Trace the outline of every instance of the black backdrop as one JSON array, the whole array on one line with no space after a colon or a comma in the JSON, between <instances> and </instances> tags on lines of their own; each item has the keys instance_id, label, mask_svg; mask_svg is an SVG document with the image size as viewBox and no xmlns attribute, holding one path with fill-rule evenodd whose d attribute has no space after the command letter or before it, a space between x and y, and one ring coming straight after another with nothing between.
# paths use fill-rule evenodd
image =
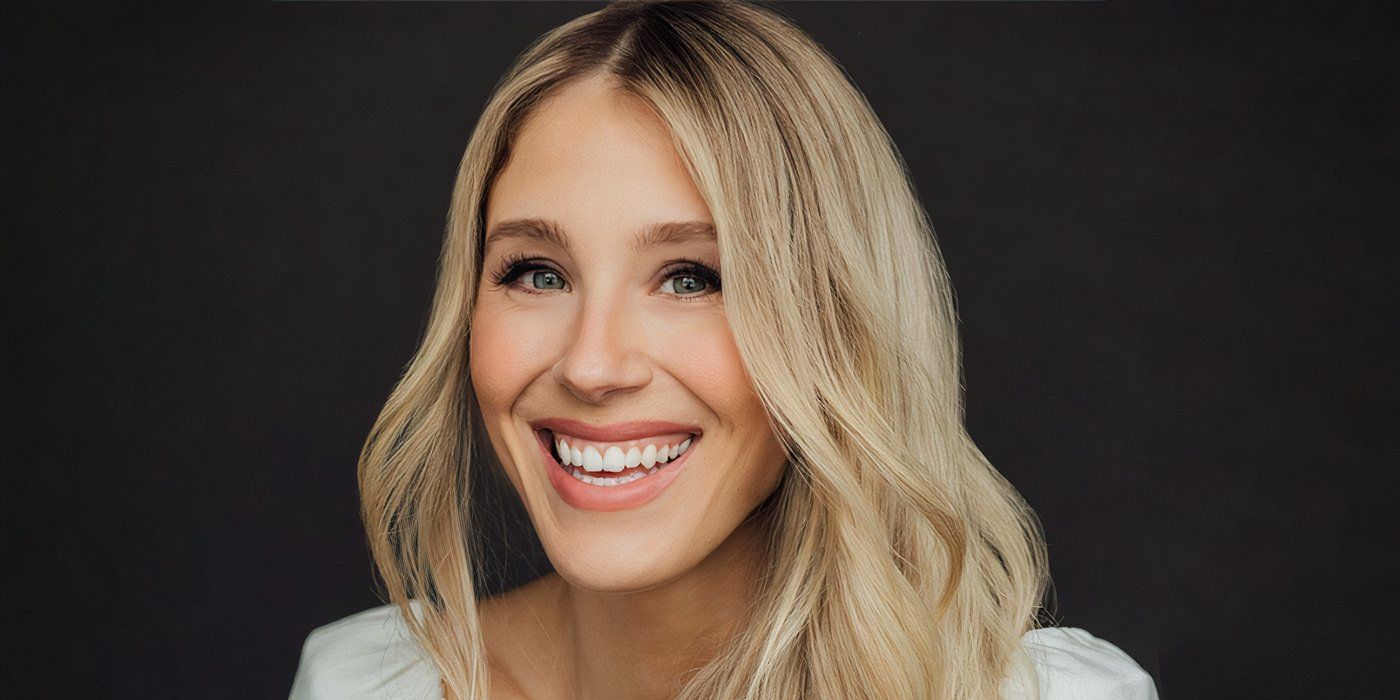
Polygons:
<instances>
[{"instance_id":1,"label":"black backdrop","mask_svg":"<svg viewBox=\"0 0 1400 700\"><path fill-rule=\"evenodd\" d=\"M1393 363L1397 299L1381 292L1393 280L1397 182L1396 12L1380 5L1140 7L1117 3L778 3L845 65L900 145L941 238L962 314L970 432L1044 518L1063 625L1082 626L1120 645L1154 674L1165 697L1353 697L1383 694L1369 674L1391 656L1381 642L1396 615L1394 448L1381 434L1397 415ZM355 455L422 330L455 166L484 100L512 57L537 35L596 4L269 4L238 8L83 7L3 3L3 67L3 689L7 697L285 696L305 634L314 627L377 604L356 511Z\"/></svg>"}]
</instances>

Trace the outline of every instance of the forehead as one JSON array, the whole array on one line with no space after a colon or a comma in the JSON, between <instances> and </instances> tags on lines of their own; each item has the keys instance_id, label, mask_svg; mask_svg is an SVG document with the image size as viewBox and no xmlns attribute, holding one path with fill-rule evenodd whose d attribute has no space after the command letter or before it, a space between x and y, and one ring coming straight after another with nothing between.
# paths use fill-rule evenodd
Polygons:
<instances>
[{"instance_id":1,"label":"forehead","mask_svg":"<svg viewBox=\"0 0 1400 700\"><path fill-rule=\"evenodd\" d=\"M591 78L567 85L536 107L517 134L507 163L496 178L487 197L485 219L488 231L510 220L533 219L552 221L582 242L630 244L633 233L659 222L680 221L712 222L709 210L673 145L666 125L643 101L620 92L602 78Z\"/></svg>"}]
</instances>

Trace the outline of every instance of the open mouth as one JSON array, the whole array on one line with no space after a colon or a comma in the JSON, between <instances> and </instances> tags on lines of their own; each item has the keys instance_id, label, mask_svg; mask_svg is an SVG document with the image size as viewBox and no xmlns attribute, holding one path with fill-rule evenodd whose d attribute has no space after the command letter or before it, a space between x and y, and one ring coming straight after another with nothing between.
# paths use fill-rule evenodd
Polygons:
<instances>
[{"instance_id":1,"label":"open mouth","mask_svg":"<svg viewBox=\"0 0 1400 700\"><path fill-rule=\"evenodd\" d=\"M601 487L615 487L644 479L684 460L700 439L701 435L697 433L670 435L611 443L602 443L557 437L550 429L536 429L535 433L542 447L555 466L580 482Z\"/></svg>"}]
</instances>

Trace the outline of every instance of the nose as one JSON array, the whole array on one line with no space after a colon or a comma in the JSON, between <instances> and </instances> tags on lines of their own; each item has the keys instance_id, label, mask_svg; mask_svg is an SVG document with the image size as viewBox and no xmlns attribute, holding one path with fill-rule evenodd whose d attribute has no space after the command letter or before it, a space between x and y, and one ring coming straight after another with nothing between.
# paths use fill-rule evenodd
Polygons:
<instances>
[{"instance_id":1,"label":"nose","mask_svg":"<svg viewBox=\"0 0 1400 700\"><path fill-rule=\"evenodd\" d=\"M651 381L651 368L645 357L647 339L643 328L637 325L634 310L616 300L616 295L604 295L584 302L563 338L564 352L553 368L553 378L581 401L594 404L640 389Z\"/></svg>"}]
</instances>

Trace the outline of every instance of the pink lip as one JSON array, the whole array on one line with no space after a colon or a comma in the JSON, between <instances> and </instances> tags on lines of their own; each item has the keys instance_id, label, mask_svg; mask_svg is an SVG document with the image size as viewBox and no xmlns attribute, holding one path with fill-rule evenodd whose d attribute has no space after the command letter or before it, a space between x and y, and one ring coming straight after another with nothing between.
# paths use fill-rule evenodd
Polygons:
<instances>
[{"instance_id":1,"label":"pink lip","mask_svg":"<svg viewBox=\"0 0 1400 700\"><path fill-rule=\"evenodd\" d=\"M639 507L653 500L677 477L688 462L697 445L693 442L686 452L676 459L659 467L655 473L619 486L599 486L583 482L570 474L577 467L566 468L558 462L547 439L541 430L550 428L541 424L534 430L550 483L565 503L577 509L601 512L613 512ZM688 432L690 428L669 423L643 422L650 431L661 425L665 431ZM644 437L658 433L642 432L636 436Z\"/></svg>"},{"instance_id":2,"label":"pink lip","mask_svg":"<svg viewBox=\"0 0 1400 700\"><path fill-rule=\"evenodd\" d=\"M619 442L639 438L678 433L689 433L697 435L704 432L697 426L661 421L634 421L603 425L594 425L575 420L560 418L547 418L530 422L531 427L537 431L545 429L568 436L601 442Z\"/></svg>"}]
</instances>

